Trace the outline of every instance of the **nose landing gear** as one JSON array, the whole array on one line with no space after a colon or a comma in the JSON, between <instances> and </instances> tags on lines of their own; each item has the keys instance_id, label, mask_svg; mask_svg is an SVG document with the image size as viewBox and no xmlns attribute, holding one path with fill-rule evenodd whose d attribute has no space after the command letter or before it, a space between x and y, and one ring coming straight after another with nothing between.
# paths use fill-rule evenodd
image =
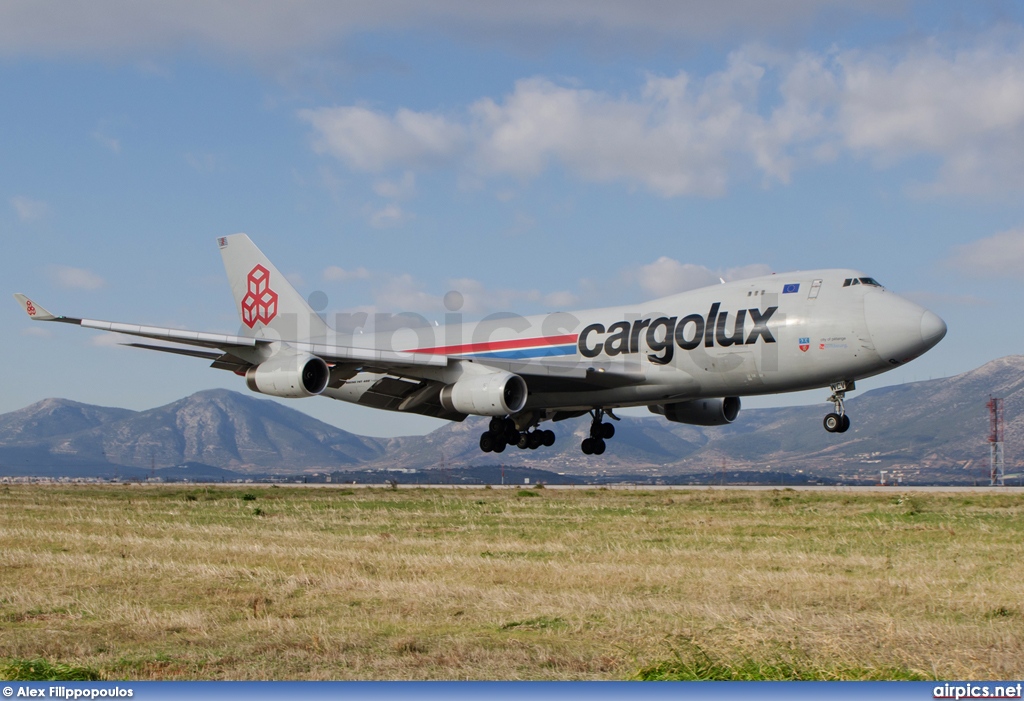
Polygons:
<instances>
[{"instance_id":1,"label":"nose landing gear","mask_svg":"<svg viewBox=\"0 0 1024 701\"><path fill-rule=\"evenodd\" d=\"M600 407L591 411L592 421L590 432L590 437L584 439L581 444L581 449L584 454L589 455L600 455L604 453L606 448L605 441L613 437L615 433L615 428L613 424L602 422L603 416L606 414L616 421L620 419L609 410L605 410Z\"/></svg>"},{"instance_id":2,"label":"nose landing gear","mask_svg":"<svg viewBox=\"0 0 1024 701\"><path fill-rule=\"evenodd\" d=\"M825 430L831 433L845 433L850 427L851 423L849 417L846 415L844 401L846 392L856 389L853 381L842 381L831 385L832 394L828 399L835 405L835 412L827 414L824 418L823 423Z\"/></svg>"}]
</instances>

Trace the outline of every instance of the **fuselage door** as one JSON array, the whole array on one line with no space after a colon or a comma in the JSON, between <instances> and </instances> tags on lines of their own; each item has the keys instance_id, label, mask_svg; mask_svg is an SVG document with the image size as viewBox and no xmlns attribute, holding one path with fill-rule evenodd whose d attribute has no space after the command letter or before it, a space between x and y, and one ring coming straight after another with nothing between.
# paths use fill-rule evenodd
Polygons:
<instances>
[{"instance_id":1,"label":"fuselage door","mask_svg":"<svg viewBox=\"0 0 1024 701\"><path fill-rule=\"evenodd\" d=\"M818 295L822 283L822 279L817 279L813 281L808 294L808 299L816 299Z\"/></svg>"}]
</instances>

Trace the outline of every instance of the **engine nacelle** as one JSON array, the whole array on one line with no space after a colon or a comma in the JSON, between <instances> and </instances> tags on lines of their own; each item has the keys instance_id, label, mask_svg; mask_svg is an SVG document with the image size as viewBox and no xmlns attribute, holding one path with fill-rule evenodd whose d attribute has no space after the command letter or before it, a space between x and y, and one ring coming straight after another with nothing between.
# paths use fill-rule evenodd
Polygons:
<instances>
[{"instance_id":1,"label":"engine nacelle","mask_svg":"<svg viewBox=\"0 0 1024 701\"><path fill-rule=\"evenodd\" d=\"M665 404L648 405L649 410L654 413L662 415L669 421L694 425L711 426L728 424L735 420L741 408L740 397L726 397L724 398L701 399Z\"/></svg>"},{"instance_id":2,"label":"engine nacelle","mask_svg":"<svg viewBox=\"0 0 1024 701\"><path fill-rule=\"evenodd\" d=\"M330 371L325 361L311 354L285 351L275 354L259 365L248 369L245 374L247 387L255 392L286 398L301 398L319 395L326 387L330 377Z\"/></svg>"},{"instance_id":3,"label":"engine nacelle","mask_svg":"<svg viewBox=\"0 0 1024 701\"><path fill-rule=\"evenodd\" d=\"M464 376L452 384L444 386L440 393L440 402L445 409L471 415L502 416L519 412L525 405L528 393L525 381L517 374L501 371Z\"/></svg>"}]
</instances>

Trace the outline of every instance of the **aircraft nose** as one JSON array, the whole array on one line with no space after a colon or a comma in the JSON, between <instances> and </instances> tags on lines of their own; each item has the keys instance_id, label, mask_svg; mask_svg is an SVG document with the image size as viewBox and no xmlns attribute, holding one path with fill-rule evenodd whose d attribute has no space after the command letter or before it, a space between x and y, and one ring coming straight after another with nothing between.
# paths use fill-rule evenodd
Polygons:
<instances>
[{"instance_id":1,"label":"aircraft nose","mask_svg":"<svg viewBox=\"0 0 1024 701\"><path fill-rule=\"evenodd\" d=\"M930 311L926 311L921 318L920 326L922 341L930 348L937 344L945 335L947 331L947 327L944 321L935 314Z\"/></svg>"},{"instance_id":2,"label":"aircraft nose","mask_svg":"<svg viewBox=\"0 0 1024 701\"><path fill-rule=\"evenodd\" d=\"M942 319L932 312L908 300L887 292L865 294L865 318L870 336L877 352L883 361L895 365L907 362L919 356L937 344L945 336L947 328Z\"/></svg>"}]
</instances>

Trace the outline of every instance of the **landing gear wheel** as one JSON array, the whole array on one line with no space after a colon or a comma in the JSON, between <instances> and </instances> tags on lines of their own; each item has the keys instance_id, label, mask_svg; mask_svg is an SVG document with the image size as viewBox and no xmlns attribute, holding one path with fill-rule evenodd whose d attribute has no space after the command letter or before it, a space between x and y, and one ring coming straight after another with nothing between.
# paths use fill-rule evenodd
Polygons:
<instances>
[{"instance_id":1,"label":"landing gear wheel","mask_svg":"<svg viewBox=\"0 0 1024 701\"><path fill-rule=\"evenodd\" d=\"M587 438L582 441L581 445L581 449L584 454L589 455L593 454L594 450L593 445L595 439Z\"/></svg>"},{"instance_id":2,"label":"landing gear wheel","mask_svg":"<svg viewBox=\"0 0 1024 701\"><path fill-rule=\"evenodd\" d=\"M502 453L505 449L507 445L506 441L500 438L494 441L494 445L492 449L494 453Z\"/></svg>"},{"instance_id":3,"label":"landing gear wheel","mask_svg":"<svg viewBox=\"0 0 1024 701\"><path fill-rule=\"evenodd\" d=\"M601 438L606 439L610 439L614 436L615 432L615 425L608 423L600 423L601 429Z\"/></svg>"},{"instance_id":4,"label":"landing gear wheel","mask_svg":"<svg viewBox=\"0 0 1024 701\"><path fill-rule=\"evenodd\" d=\"M516 445L519 449L524 450L530 447L530 439L528 434L524 432L519 435L516 442Z\"/></svg>"},{"instance_id":5,"label":"landing gear wheel","mask_svg":"<svg viewBox=\"0 0 1024 701\"><path fill-rule=\"evenodd\" d=\"M840 432L842 431L843 417L835 413L829 413L824 418L823 423L825 430L831 433Z\"/></svg>"},{"instance_id":6,"label":"landing gear wheel","mask_svg":"<svg viewBox=\"0 0 1024 701\"><path fill-rule=\"evenodd\" d=\"M828 399L834 406L834 412L827 414L823 421L826 431L833 433L844 433L850 428L850 420L845 411L845 396L848 391L852 391L856 388L853 380L846 380L833 383L830 387L832 394Z\"/></svg>"},{"instance_id":7,"label":"landing gear wheel","mask_svg":"<svg viewBox=\"0 0 1024 701\"><path fill-rule=\"evenodd\" d=\"M541 432L542 445L549 447L553 446L555 442L556 437L554 432L550 430L545 430Z\"/></svg>"},{"instance_id":8,"label":"landing gear wheel","mask_svg":"<svg viewBox=\"0 0 1024 701\"><path fill-rule=\"evenodd\" d=\"M505 439L508 444L517 444L519 439L519 432L515 425L515 422L511 419L506 419L506 422L504 430L504 435Z\"/></svg>"},{"instance_id":9,"label":"landing gear wheel","mask_svg":"<svg viewBox=\"0 0 1024 701\"><path fill-rule=\"evenodd\" d=\"M535 450L543 445L542 432L538 431L533 431L528 434L528 446L531 450Z\"/></svg>"},{"instance_id":10,"label":"landing gear wheel","mask_svg":"<svg viewBox=\"0 0 1024 701\"><path fill-rule=\"evenodd\" d=\"M485 453L490 452L494 449L494 437L492 433L488 431L483 433L480 438L479 445L480 449Z\"/></svg>"},{"instance_id":11,"label":"landing gear wheel","mask_svg":"<svg viewBox=\"0 0 1024 701\"><path fill-rule=\"evenodd\" d=\"M606 448L606 445L603 439L594 439L592 447L593 453L595 455L600 455L604 453Z\"/></svg>"}]
</instances>

